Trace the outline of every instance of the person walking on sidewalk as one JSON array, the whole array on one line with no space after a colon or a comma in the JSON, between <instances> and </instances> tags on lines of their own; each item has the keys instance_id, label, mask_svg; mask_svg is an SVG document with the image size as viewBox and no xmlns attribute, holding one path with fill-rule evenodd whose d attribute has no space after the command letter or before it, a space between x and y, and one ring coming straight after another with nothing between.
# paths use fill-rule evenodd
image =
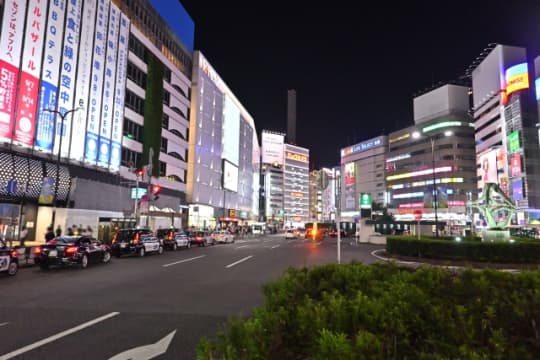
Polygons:
<instances>
[{"instance_id":1,"label":"person walking on sidewalk","mask_svg":"<svg viewBox=\"0 0 540 360\"><path fill-rule=\"evenodd\" d=\"M54 239L55 235L53 231L53 227L51 226L49 226L45 235L45 241L47 242L53 239Z\"/></svg>"},{"instance_id":2,"label":"person walking on sidewalk","mask_svg":"<svg viewBox=\"0 0 540 360\"><path fill-rule=\"evenodd\" d=\"M60 226L61 225L58 225L55 232L56 237L60 237L62 234L62 230Z\"/></svg>"},{"instance_id":3,"label":"person walking on sidewalk","mask_svg":"<svg viewBox=\"0 0 540 360\"><path fill-rule=\"evenodd\" d=\"M19 236L19 240L20 246L24 247L24 245L28 232L28 228L27 230L26 226L22 226Z\"/></svg>"}]
</instances>

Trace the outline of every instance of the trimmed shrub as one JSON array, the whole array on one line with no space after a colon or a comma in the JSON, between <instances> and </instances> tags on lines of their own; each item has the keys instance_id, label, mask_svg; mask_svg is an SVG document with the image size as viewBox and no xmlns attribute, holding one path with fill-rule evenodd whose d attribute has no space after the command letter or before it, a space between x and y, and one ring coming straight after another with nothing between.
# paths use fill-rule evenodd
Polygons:
<instances>
[{"instance_id":1,"label":"trimmed shrub","mask_svg":"<svg viewBox=\"0 0 540 360\"><path fill-rule=\"evenodd\" d=\"M264 287L265 303L248 318L231 320L215 340L202 339L197 351L199 359L318 359L443 358L497 358L534 359L540 352L540 271L515 274L497 272L492 270L480 271L467 270L457 275L440 268L424 267L414 270L399 267L392 264L376 264L368 266L357 263L346 265L327 265L310 269L291 269L278 280Z\"/></svg>"},{"instance_id":2,"label":"trimmed shrub","mask_svg":"<svg viewBox=\"0 0 540 360\"><path fill-rule=\"evenodd\" d=\"M386 248L387 253L404 256L421 257L438 259L459 260L482 261L497 262L506 263L510 262L519 263L531 263L540 262L540 242L533 240L517 241L513 243L506 242L451 241L428 238L417 239L412 237L394 236L388 236Z\"/></svg>"}]
</instances>

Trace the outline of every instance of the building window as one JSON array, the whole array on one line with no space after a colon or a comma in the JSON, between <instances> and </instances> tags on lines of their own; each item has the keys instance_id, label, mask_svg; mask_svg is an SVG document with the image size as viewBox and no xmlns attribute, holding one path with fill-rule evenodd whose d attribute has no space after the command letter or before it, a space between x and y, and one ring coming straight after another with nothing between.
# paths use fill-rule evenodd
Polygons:
<instances>
[{"instance_id":1,"label":"building window","mask_svg":"<svg viewBox=\"0 0 540 360\"><path fill-rule=\"evenodd\" d=\"M163 113L162 120L162 128L164 128L168 130L169 126L169 116L167 114Z\"/></svg>"},{"instance_id":2,"label":"building window","mask_svg":"<svg viewBox=\"0 0 540 360\"><path fill-rule=\"evenodd\" d=\"M134 82L139 86L144 89L146 89L146 74L141 70L130 62L128 62L127 73L127 77Z\"/></svg>"},{"instance_id":3,"label":"building window","mask_svg":"<svg viewBox=\"0 0 540 360\"><path fill-rule=\"evenodd\" d=\"M121 160L121 165L128 167L132 165L132 164L136 166L140 165L142 161L142 154L129 149L123 147L122 149Z\"/></svg>"},{"instance_id":4,"label":"building window","mask_svg":"<svg viewBox=\"0 0 540 360\"><path fill-rule=\"evenodd\" d=\"M165 67L164 72L164 80L169 83L171 82L171 70Z\"/></svg>"},{"instance_id":5,"label":"building window","mask_svg":"<svg viewBox=\"0 0 540 360\"><path fill-rule=\"evenodd\" d=\"M167 151L168 139L163 137L161 139L161 149L160 147L161 152L167 153Z\"/></svg>"},{"instance_id":6,"label":"building window","mask_svg":"<svg viewBox=\"0 0 540 360\"><path fill-rule=\"evenodd\" d=\"M125 106L129 108L139 114L143 116L144 116L144 100L135 94L130 91L131 90L126 89L125 98Z\"/></svg>"},{"instance_id":7,"label":"building window","mask_svg":"<svg viewBox=\"0 0 540 360\"><path fill-rule=\"evenodd\" d=\"M148 51L144 45L136 38L132 35L129 38L129 50L132 52L145 63L147 63L147 51Z\"/></svg>"},{"instance_id":8,"label":"building window","mask_svg":"<svg viewBox=\"0 0 540 360\"><path fill-rule=\"evenodd\" d=\"M170 102L170 93L168 91L164 90L163 91L163 103L168 106L169 106Z\"/></svg>"},{"instance_id":9,"label":"building window","mask_svg":"<svg viewBox=\"0 0 540 360\"><path fill-rule=\"evenodd\" d=\"M123 135L130 139L142 142L142 126L128 119L124 118L123 133Z\"/></svg>"},{"instance_id":10,"label":"building window","mask_svg":"<svg viewBox=\"0 0 540 360\"><path fill-rule=\"evenodd\" d=\"M159 176L162 177L166 176L166 163L161 161L159 163Z\"/></svg>"}]
</instances>

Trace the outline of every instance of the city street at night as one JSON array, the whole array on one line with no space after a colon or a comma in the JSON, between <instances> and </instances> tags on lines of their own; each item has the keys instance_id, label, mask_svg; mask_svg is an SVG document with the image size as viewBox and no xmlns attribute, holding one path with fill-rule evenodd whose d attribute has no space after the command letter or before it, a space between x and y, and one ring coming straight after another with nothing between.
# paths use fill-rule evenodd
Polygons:
<instances>
[{"instance_id":1,"label":"city street at night","mask_svg":"<svg viewBox=\"0 0 540 360\"><path fill-rule=\"evenodd\" d=\"M302 239L287 239L281 234L255 238L237 239L236 243L204 247L199 247L140 258L136 257L115 258L108 264L92 264L87 269L73 268L42 270L38 267L22 268L16 277L3 276L0 280L2 299L0 306L0 359L43 359L47 358L70 359L193 359L199 339L203 336L213 337L228 317L246 315L263 303L262 285L278 277L289 267L301 267L336 262L337 256L336 238L326 238L321 244ZM371 264L379 260L370 253L382 247L375 245L352 245L350 238L342 240L341 263L347 263L354 260Z\"/></svg>"}]
</instances>

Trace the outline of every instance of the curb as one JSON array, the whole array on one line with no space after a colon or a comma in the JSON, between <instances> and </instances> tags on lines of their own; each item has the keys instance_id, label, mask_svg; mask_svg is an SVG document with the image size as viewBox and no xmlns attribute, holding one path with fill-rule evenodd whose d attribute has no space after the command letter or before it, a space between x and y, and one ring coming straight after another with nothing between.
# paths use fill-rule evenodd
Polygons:
<instances>
[{"instance_id":1,"label":"curb","mask_svg":"<svg viewBox=\"0 0 540 360\"><path fill-rule=\"evenodd\" d=\"M399 260L391 258L388 258L378 255L377 252L385 251L381 249L371 251L371 255L383 261L390 262L394 262L403 265L416 268L416 267L428 265L427 266L439 267L454 271L462 271L467 269L471 269L477 271L482 271L488 269L482 269L466 267L462 266L444 265L439 265L414 261L409 261ZM490 269L493 270L511 273L519 273L523 270L518 269L514 269L510 268L511 269Z\"/></svg>"}]
</instances>

